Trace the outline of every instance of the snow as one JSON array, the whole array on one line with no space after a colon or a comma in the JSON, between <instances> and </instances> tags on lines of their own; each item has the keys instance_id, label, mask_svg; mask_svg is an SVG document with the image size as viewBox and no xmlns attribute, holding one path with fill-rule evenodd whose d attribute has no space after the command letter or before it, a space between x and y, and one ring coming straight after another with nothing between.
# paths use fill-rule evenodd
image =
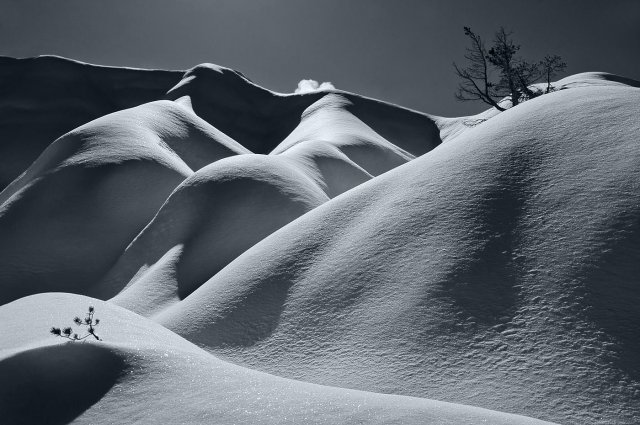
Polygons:
<instances>
[{"instance_id":1,"label":"snow","mask_svg":"<svg viewBox=\"0 0 640 425\"><path fill-rule=\"evenodd\" d=\"M371 175L379 175L414 158L414 156L388 141L376 133L368 126L345 109L352 104L345 97L335 94L329 94L316 102L303 112L300 124L271 153L278 154L284 152L300 143L311 141L314 146L318 142L326 142L337 147L348 157Z\"/></svg>"},{"instance_id":2,"label":"snow","mask_svg":"<svg viewBox=\"0 0 640 425\"><path fill-rule=\"evenodd\" d=\"M183 72L96 66L53 56L19 59L0 56L0 90L2 97L0 104L0 115L4 118L0 122L0 191L4 188L30 165L53 140L87 122L115 111L136 106L161 98L165 92L180 80Z\"/></svg>"},{"instance_id":3,"label":"snow","mask_svg":"<svg viewBox=\"0 0 640 425\"><path fill-rule=\"evenodd\" d=\"M170 268L174 288L170 297L185 298L202 283L222 269L238 255L272 232L328 200L324 192L302 173L278 157L251 154L237 156L221 160L199 170L183 182L171 195L148 226L138 236L128 248L101 285L110 290L103 297L116 293L126 284L135 286L116 298L115 303L142 303L147 297L140 297L141 286L151 285L148 291L155 292L159 270ZM180 253L167 259L166 253L178 248ZM142 271L151 264L151 278Z\"/></svg>"},{"instance_id":4,"label":"snow","mask_svg":"<svg viewBox=\"0 0 640 425\"><path fill-rule=\"evenodd\" d=\"M277 377L248 369L222 361L150 320L103 301L72 294L48 293L27 297L4 306L0 311L1 323L12 323L14 334L0 334L0 412L4 423L66 423L72 420L79 424L144 422L162 423L332 424L336 423L469 424L479 423L536 425L548 422L473 407L417 398L388 395L322 386ZM34 323L70 323L70 315L85 311L88 304L95 305L96 317L102 320L96 331L105 342L61 343L48 336L46 326L38 330Z\"/></svg>"},{"instance_id":5,"label":"snow","mask_svg":"<svg viewBox=\"0 0 640 425\"><path fill-rule=\"evenodd\" d=\"M640 388L637 372L640 292L637 287L639 247L639 154L638 147L640 90L623 87L597 87L560 91L526 103L486 121L419 158L359 186L316 209L257 244L181 302L155 317L160 323L231 361L274 374L323 384L447 400L528 415L564 423L633 422L638 415Z\"/></svg>"},{"instance_id":6,"label":"snow","mask_svg":"<svg viewBox=\"0 0 640 425\"><path fill-rule=\"evenodd\" d=\"M53 142L29 168L0 194L0 234L4 235L0 248L0 284L3 288L0 299L3 303L31 293L53 290L84 292L105 273L139 231L143 229L176 186L201 166L228 156L247 153L246 149L179 105L169 101L157 101L104 116L75 129Z\"/></svg>"},{"instance_id":7,"label":"snow","mask_svg":"<svg viewBox=\"0 0 640 425\"><path fill-rule=\"evenodd\" d=\"M492 109L473 117L444 118L421 113L335 89L297 94L278 94L254 84L236 71L209 63L182 73L98 67L57 58L1 59L0 70L11 77L24 72L23 97L17 91L0 104L25 123L30 112L17 108L15 98L33 104L49 81L60 81L59 103L77 102L97 112L81 124L70 118L60 122L46 105L33 109L35 138L30 146L8 147L21 158L20 175L0 193L0 370L0 417L10 423L35 422L123 423L135 421L171 423L541 423L636 423L640 417L640 292L637 278L640 274L640 149L640 82L605 73L582 73L556 82L558 90L499 113ZM103 342L66 343L46 333L50 327L70 324L89 305L95 305ZM68 88L89 78L91 87L109 87L117 80L130 89L108 93ZM8 136L19 133L17 124L0 128ZM34 149L42 151L29 168L25 162Z\"/></svg>"}]
</instances>

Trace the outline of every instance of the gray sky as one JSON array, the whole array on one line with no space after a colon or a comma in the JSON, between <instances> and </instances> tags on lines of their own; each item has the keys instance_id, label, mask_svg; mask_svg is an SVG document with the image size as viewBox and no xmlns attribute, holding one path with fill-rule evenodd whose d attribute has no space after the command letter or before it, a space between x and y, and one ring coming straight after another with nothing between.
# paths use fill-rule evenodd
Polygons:
<instances>
[{"instance_id":1,"label":"gray sky","mask_svg":"<svg viewBox=\"0 0 640 425\"><path fill-rule=\"evenodd\" d=\"M543 0L441 1L419 0L254 0L123 0L119 1L77 0L0 0L0 54L18 57L55 54L98 64L155 68L186 69L203 62L211 62L239 70L259 85L281 92L293 92L299 80L305 78L331 82L338 88L389 101L436 115L459 116L486 109L482 103L459 103L452 97L458 84L451 65L453 61L461 62L467 42L461 27L470 26L488 41L499 25L512 30L525 58L536 61L547 53L560 54L568 64L567 74L588 71L607 71L640 80L640 1Z\"/></svg>"}]
</instances>

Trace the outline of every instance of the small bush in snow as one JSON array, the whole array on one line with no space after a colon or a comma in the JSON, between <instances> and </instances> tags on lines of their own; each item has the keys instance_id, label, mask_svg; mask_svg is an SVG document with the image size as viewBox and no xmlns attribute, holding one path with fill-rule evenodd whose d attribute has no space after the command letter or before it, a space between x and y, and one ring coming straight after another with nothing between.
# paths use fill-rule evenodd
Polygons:
<instances>
[{"instance_id":1,"label":"small bush in snow","mask_svg":"<svg viewBox=\"0 0 640 425\"><path fill-rule=\"evenodd\" d=\"M88 326L87 334L81 337L79 337L78 333L74 333L71 327L60 328L56 327L52 327L49 332L53 335L68 339L72 341L80 341L92 335L97 340L101 340L95 333L95 327L99 325L100 321L99 319L94 319L94 315L95 311L93 306L89 306L87 315L82 321L78 316L73 319L74 323L79 326Z\"/></svg>"}]
</instances>

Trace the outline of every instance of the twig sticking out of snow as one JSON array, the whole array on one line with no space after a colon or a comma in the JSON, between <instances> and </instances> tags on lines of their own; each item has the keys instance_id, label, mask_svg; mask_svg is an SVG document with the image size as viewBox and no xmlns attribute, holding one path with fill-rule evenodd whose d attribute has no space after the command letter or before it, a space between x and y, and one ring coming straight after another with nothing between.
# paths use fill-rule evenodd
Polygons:
<instances>
[{"instance_id":1,"label":"twig sticking out of snow","mask_svg":"<svg viewBox=\"0 0 640 425\"><path fill-rule=\"evenodd\" d=\"M94 319L94 315L95 311L93 306L89 306L87 314L83 322L77 315L73 320L76 325L81 326L88 326L87 334L81 337L79 337L77 333L72 333L72 327L67 327L63 328L53 327L50 329L50 333L55 336L63 337L72 341L80 341L92 335L97 340L101 340L95 333L95 327L99 325L100 321L99 319Z\"/></svg>"}]
</instances>

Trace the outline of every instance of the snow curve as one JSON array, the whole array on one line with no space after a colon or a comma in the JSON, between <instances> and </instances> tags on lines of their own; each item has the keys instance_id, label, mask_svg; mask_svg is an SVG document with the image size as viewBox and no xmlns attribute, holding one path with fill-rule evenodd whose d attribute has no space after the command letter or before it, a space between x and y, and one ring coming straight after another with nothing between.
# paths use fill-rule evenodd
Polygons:
<instances>
[{"instance_id":1,"label":"snow curve","mask_svg":"<svg viewBox=\"0 0 640 425\"><path fill-rule=\"evenodd\" d=\"M247 152L238 144L174 102L159 101L107 115L78 128L58 139L48 147L27 171L0 193L0 232L3 236L0 246L0 304L32 293L59 290L83 293L104 274L130 242L155 214L166 198L193 170L222 158Z\"/></svg>"},{"instance_id":2,"label":"snow curve","mask_svg":"<svg viewBox=\"0 0 640 425\"><path fill-rule=\"evenodd\" d=\"M0 334L0 376L7 379L0 380L0 410L6 423L17 424L43 419L48 423L66 423L70 421L81 424L142 422L149 423L179 423L324 424L347 423L378 424L445 424L470 425L484 422L508 425L542 425L550 423L525 417L439 401L381 394L321 386L272 376L224 362L153 322L114 305L78 295L49 293L28 297L0 307L0 321L18 331L19 337ZM42 329L33 328L33 323L62 322L69 319L70 312L84 310L88 304L94 304L97 317L101 318L100 335L104 341L96 342L59 344Z\"/></svg>"},{"instance_id":3,"label":"snow curve","mask_svg":"<svg viewBox=\"0 0 640 425\"><path fill-rule=\"evenodd\" d=\"M640 217L640 154L637 143L640 89L622 86L596 85L551 93L507 111L445 143L424 156L364 184L310 212L254 246L184 300L155 317L160 323L228 360L272 373L323 384L451 400L567 423L607 423L614 420L631 421L639 416L639 310Z\"/></svg>"}]
</instances>

